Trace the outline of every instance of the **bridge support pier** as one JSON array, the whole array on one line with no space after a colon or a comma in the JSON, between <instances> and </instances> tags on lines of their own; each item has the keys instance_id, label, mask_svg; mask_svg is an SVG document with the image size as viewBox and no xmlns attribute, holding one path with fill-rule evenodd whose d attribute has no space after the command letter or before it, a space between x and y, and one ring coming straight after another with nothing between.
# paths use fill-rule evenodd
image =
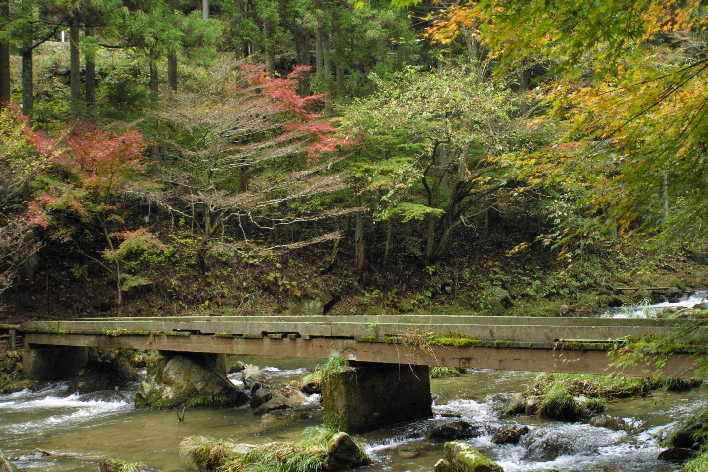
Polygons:
<instances>
[{"instance_id":1,"label":"bridge support pier","mask_svg":"<svg viewBox=\"0 0 708 472\"><path fill-rule=\"evenodd\" d=\"M323 399L325 410L325 419L339 430L351 433L363 433L403 421L418 419L432 416L432 400L430 391L429 366L391 364L364 362L350 362L351 370L330 376L323 386Z\"/></svg>"},{"instance_id":2,"label":"bridge support pier","mask_svg":"<svg viewBox=\"0 0 708 472\"><path fill-rule=\"evenodd\" d=\"M44 345L28 345L25 349L23 360L23 369L26 376L31 379L36 380L54 380L71 378L77 376L81 369L85 367L88 361L88 348L84 347L54 346Z\"/></svg>"}]
</instances>

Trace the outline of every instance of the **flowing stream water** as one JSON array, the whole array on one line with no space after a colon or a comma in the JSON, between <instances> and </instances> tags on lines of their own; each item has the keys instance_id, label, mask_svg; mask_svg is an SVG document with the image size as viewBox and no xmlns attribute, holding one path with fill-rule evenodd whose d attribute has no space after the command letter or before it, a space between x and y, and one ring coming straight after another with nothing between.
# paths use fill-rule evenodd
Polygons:
<instances>
[{"instance_id":1,"label":"flowing stream water","mask_svg":"<svg viewBox=\"0 0 708 472\"><path fill-rule=\"evenodd\" d=\"M661 440L681 421L708 406L708 385L683 393L657 391L645 397L610 402L606 413L623 419L625 425L620 431L580 423L566 423L529 416L502 418L499 411L512 393L525 390L537 373L472 370L460 377L432 380L435 416L430 419L408 423L359 436L374 461L372 465L358 469L364 472L429 472L442 454L442 444L425 439L426 431L451 417L459 417L482 430L484 434L469 441L509 472L580 472L661 472L678 470L677 465L657 460ZM71 393L67 382L46 383L42 389L0 396L0 448L22 471L95 472L100 458L109 457L146 463L157 471L184 472L197 470L187 459L179 456L178 444L186 436L203 435L254 444L276 441L297 441L305 427L322 423L322 415L317 394L308 399L312 408L287 415L273 414L257 416L248 408L187 410L185 422L178 422L176 412L135 409L133 405L134 388L123 391L106 391L83 394ZM316 361L307 362L300 359L253 359L244 360L261 366L263 375L276 382L293 382L315 367ZM693 306L706 300L707 292L698 292L677 302L651 305L609 313L604 316L647 317L668 306ZM503 429L525 424L530 430L517 445L498 445L491 442L493 434ZM236 385L240 382L236 374L230 378Z\"/></svg>"},{"instance_id":2,"label":"flowing stream water","mask_svg":"<svg viewBox=\"0 0 708 472\"><path fill-rule=\"evenodd\" d=\"M656 459L661 449L659 442L680 419L689 417L708 404L707 387L681 393L656 392L646 397L609 403L608 414L623 417L627 428L617 431L581 423L566 423L544 420L532 416L501 418L498 412L511 392L522 391L536 376L532 373L473 370L461 377L432 380L435 418L405 424L358 436L374 459L374 463L359 470L370 472L429 472L442 453L442 444L425 439L425 433L433 425L457 416L481 428L485 433L469 441L499 463L507 471L666 471L677 470L676 466ZM52 383L35 392L26 391L0 396L0 448L24 471L96 471L100 457L113 457L143 462L160 471L183 472L195 470L188 460L178 455L178 444L185 436L198 435L233 439L251 444L299 439L302 428L321 423L322 411L316 408L282 416L270 414L255 416L249 408L187 410L185 422L178 422L175 411L136 410L132 404L133 391L97 392L82 395L68 393L68 383ZM286 382L297 378L314 366L310 365L293 370L293 360L269 360L267 374L273 380ZM491 442L492 435L504 427L525 424L531 429L517 445L496 445Z\"/></svg>"}]
</instances>

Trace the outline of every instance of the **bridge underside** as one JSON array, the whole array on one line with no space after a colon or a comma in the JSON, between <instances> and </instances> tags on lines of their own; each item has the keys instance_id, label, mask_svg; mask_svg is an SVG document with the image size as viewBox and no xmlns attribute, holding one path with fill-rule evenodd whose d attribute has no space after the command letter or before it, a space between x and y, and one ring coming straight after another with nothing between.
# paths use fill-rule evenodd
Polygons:
<instances>
[{"instance_id":1,"label":"bridge underside","mask_svg":"<svg viewBox=\"0 0 708 472\"><path fill-rule=\"evenodd\" d=\"M647 375L655 373L655 368L647 364L621 370L611 367L606 350L589 343L554 344L550 343L511 343L468 346L464 347L444 346L431 344L337 338L306 338L291 336L266 337L251 339L235 337L193 334L168 335L164 334L123 334L115 336L99 334L81 334L27 333L24 340L29 347L39 346L94 347L107 349L126 348L130 349L274 357L324 359L336 354L351 361L394 364L424 365L521 371L606 374L612 372L620 372L627 375ZM693 359L685 355L677 354L667 363L662 372L668 375L690 376Z\"/></svg>"}]
</instances>

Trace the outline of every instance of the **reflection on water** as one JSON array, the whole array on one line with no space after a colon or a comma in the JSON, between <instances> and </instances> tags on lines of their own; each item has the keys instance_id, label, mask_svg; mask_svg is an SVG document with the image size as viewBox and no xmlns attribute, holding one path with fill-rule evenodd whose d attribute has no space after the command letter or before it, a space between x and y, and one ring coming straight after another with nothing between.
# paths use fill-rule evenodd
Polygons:
<instances>
[{"instance_id":1,"label":"reflection on water","mask_svg":"<svg viewBox=\"0 0 708 472\"><path fill-rule=\"evenodd\" d=\"M461 377L432 380L435 418L400 425L361 436L367 450L375 459L374 463L360 470L364 472L429 472L441 455L441 444L425 439L425 431L455 415L470 423L482 434L469 441L499 463L507 471L601 471L608 467L624 471L662 472L675 469L671 465L656 460L662 439L679 418L690 416L708 404L705 388L685 393L658 392L650 396L610 404L608 414L625 418L630 432L610 430L581 423L565 423L541 420L535 417L500 418L499 410L511 392L522 391L536 374L477 370ZM98 458L106 456L144 462L162 471L185 472L194 470L186 460L178 456L177 445L185 436L196 435L231 438L237 441L255 444L272 441L297 440L303 428L321 422L321 410L310 410L289 415L272 414L256 417L249 408L213 410L187 410L185 422L179 423L175 411L136 410L132 405L132 391L70 394L66 383L54 383L37 392L25 391L0 397L0 446L7 455L14 458L21 470L95 472ZM271 381L290 382L312 369L314 364L305 365L294 360L271 361L259 371ZM496 445L490 440L496 432L517 424L529 425L530 430L517 445ZM241 380L237 373L230 376L236 384ZM52 452L50 457L35 449ZM310 401L317 402L318 396L311 396Z\"/></svg>"}]
</instances>

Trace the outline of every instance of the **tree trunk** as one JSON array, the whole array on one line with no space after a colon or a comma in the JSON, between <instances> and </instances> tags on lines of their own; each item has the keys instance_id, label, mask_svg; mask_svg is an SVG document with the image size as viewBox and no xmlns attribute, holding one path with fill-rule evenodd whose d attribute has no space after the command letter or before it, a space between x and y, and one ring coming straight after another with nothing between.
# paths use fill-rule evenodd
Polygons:
<instances>
[{"instance_id":1,"label":"tree trunk","mask_svg":"<svg viewBox=\"0 0 708 472\"><path fill-rule=\"evenodd\" d=\"M274 70L274 61L272 49L272 41L270 28L266 20L263 22L264 50L264 57L266 68L268 74L272 74Z\"/></svg>"},{"instance_id":2,"label":"tree trunk","mask_svg":"<svg viewBox=\"0 0 708 472\"><path fill-rule=\"evenodd\" d=\"M435 235L436 217L428 213L425 218L425 223L426 227L425 232L425 244L424 259L426 267L434 261L435 241Z\"/></svg>"},{"instance_id":3,"label":"tree trunk","mask_svg":"<svg viewBox=\"0 0 708 472\"><path fill-rule=\"evenodd\" d=\"M387 263L389 258L392 236L392 224L390 220L386 220L386 230L385 243L383 263Z\"/></svg>"},{"instance_id":4,"label":"tree trunk","mask_svg":"<svg viewBox=\"0 0 708 472\"><path fill-rule=\"evenodd\" d=\"M86 80L85 92L86 102L87 106L92 107L96 102L96 70L95 55L94 51L89 48L85 54ZM85 32L86 36L92 36L92 28L86 28Z\"/></svg>"},{"instance_id":5,"label":"tree trunk","mask_svg":"<svg viewBox=\"0 0 708 472\"><path fill-rule=\"evenodd\" d=\"M362 212L357 212L355 219L355 265L356 271L361 272L363 269L365 261L365 251L364 228L364 217Z\"/></svg>"},{"instance_id":6,"label":"tree trunk","mask_svg":"<svg viewBox=\"0 0 708 472\"><path fill-rule=\"evenodd\" d=\"M75 14L71 20L70 37L70 77L71 99L71 110L74 115L78 115L81 107L80 86L80 66L79 43L79 33L80 35L78 18Z\"/></svg>"},{"instance_id":7,"label":"tree trunk","mask_svg":"<svg viewBox=\"0 0 708 472\"><path fill-rule=\"evenodd\" d=\"M149 66L150 79L149 80L149 87L153 98L157 100L159 93L159 80L157 67L154 59L150 59Z\"/></svg>"},{"instance_id":8,"label":"tree trunk","mask_svg":"<svg viewBox=\"0 0 708 472\"><path fill-rule=\"evenodd\" d=\"M202 17L204 20L209 19L209 0L202 0Z\"/></svg>"},{"instance_id":9,"label":"tree trunk","mask_svg":"<svg viewBox=\"0 0 708 472\"><path fill-rule=\"evenodd\" d=\"M298 60L298 64L310 66L310 53L307 41L307 37L302 33L298 31L293 32L295 41L296 53ZM302 96L306 96L310 94L309 78L306 73L298 79L298 93Z\"/></svg>"},{"instance_id":10,"label":"tree trunk","mask_svg":"<svg viewBox=\"0 0 708 472\"><path fill-rule=\"evenodd\" d=\"M31 118L33 111L33 50L29 44L22 52L22 106L23 114Z\"/></svg>"},{"instance_id":11,"label":"tree trunk","mask_svg":"<svg viewBox=\"0 0 708 472\"><path fill-rule=\"evenodd\" d=\"M324 66L322 44L323 28L321 20L318 15L317 24L315 32L315 68L317 73L320 74Z\"/></svg>"},{"instance_id":12,"label":"tree trunk","mask_svg":"<svg viewBox=\"0 0 708 472\"><path fill-rule=\"evenodd\" d=\"M176 92L178 86L177 63L177 53L172 53L168 55L168 82L169 88L172 92Z\"/></svg>"},{"instance_id":13,"label":"tree trunk","mask_svg":"<svg viewBox=\"0 0 708 472\"><path fill-rule=\"evenodd\" d=\"M10 58L9 41L0 41L0 107L5 106L3 105L10 100ZM0 17L5 18L9 18L9 0L0 0Z\"/></svg>"}]
</instances>

